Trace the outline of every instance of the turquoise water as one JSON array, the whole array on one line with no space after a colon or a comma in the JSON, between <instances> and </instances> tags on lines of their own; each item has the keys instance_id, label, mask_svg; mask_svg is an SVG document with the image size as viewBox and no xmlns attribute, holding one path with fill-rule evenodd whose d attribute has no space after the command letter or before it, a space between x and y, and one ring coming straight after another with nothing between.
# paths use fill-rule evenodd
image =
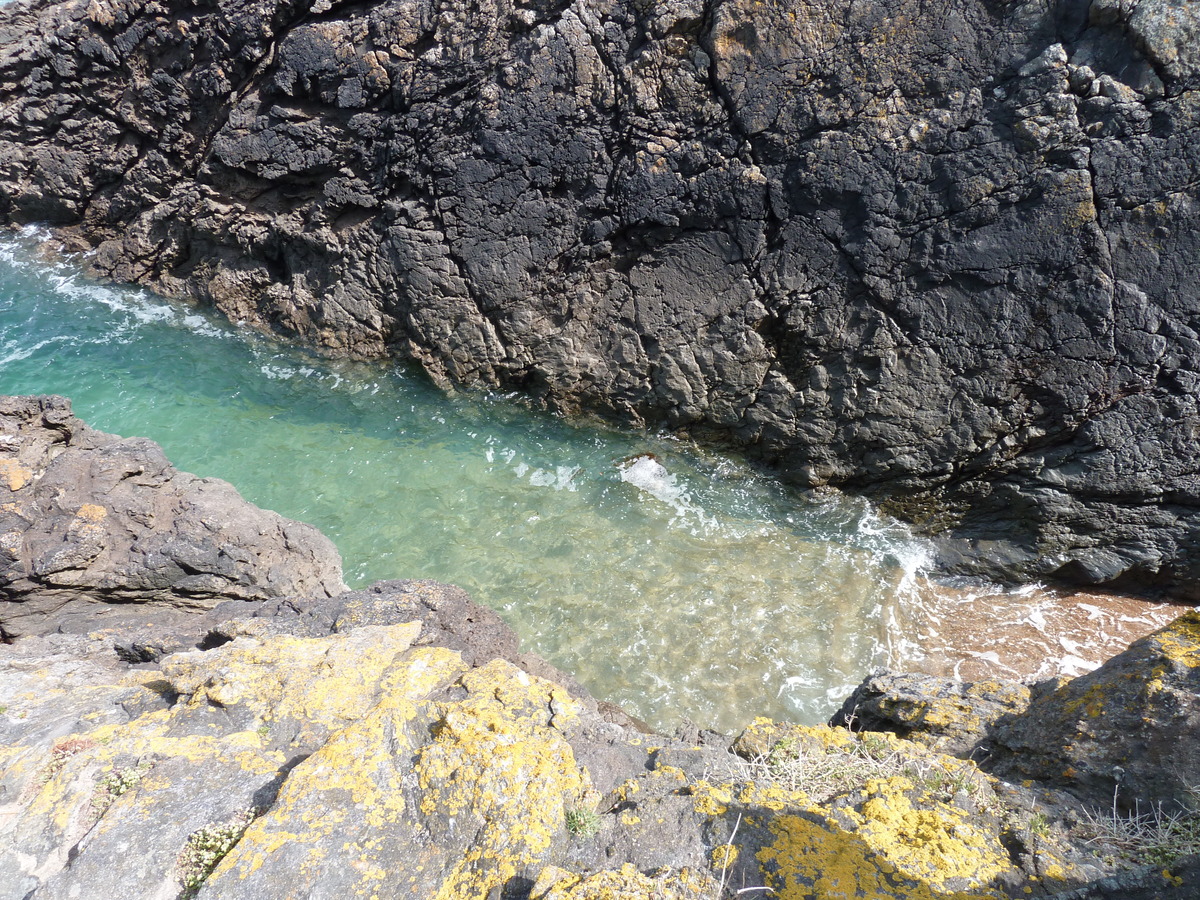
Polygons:
<instances>
[{"instance_id":1,"label":"turquoise water","mask_svg":"<svg viewBox=\"0 0 1200 900\"><path fill-rule=\"evenodd\" d=\"M471 394L447 396L407 368L327 361L240 331L209 316L136 289L96 285L70 263L37 257L35 232L0 239L0 392L57 393L71 397L77 415L103 431L151 437L181 469L229 480L252 502L317 526L333 539L344 557L347 583L358 587L380 578L421 577L457 583L500 612L522 635L525 646L575 674L594 692L663 727L688 719L730 732L758 714L820 722L871 667L896 659L898 611L913 588L924 554L922 545L860 503L843 499L804 500L740 462L665 437L583 426L527 409L512 398Z\"/></svg>"}]
</instances>

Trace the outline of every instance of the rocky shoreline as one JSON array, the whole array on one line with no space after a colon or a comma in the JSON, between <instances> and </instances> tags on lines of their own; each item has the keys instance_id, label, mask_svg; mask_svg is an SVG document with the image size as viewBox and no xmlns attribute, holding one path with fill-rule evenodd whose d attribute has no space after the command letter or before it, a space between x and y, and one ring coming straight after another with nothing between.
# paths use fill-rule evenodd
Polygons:
<instances>
[{"instance_id":1,"label":"rocky shoreline","mask_svg":"<svg viewBox=\"0 0 1200 900\"><path fill-rule=\"evenodd\" d=\"M438 382L516 388L561 411L589 411L745 447L800 485L867 493L938 537L943 568L1023 581L1048 578L1200 597L1200 478L1195 471L1200 355L1194 263L1200 256L1197 12L1173 0L1064 0L999 4L981 0L670 0L649 4L612 0L372 0L366 3L286 0L18 0L0 9L0 221L50 224L103 275L212 305L234 320L346 355L416 358Z\"/></svg>"},{"instance_id":2,"label":"rocky shoreline","mask_svg":"<svg viewBox=\"0 0 1200 900\"><path fill-rule=\"evenodd\" d=\"M7 644L0 648L0 900L122 896L150 898L469 898L718 900L746 888L784 898L863 896L901 900L1038 896L1069 900L1186 900L1200 888L1200 818L1193 803L1200 780L1200 615L1190 612L1087 676L1029 685L876 674L847 701L836 727L805 727L758 720L734 740L709 732L656 735L540 659L521 652L511 629L456 588L425 582L383 582L361 591L342 590L337 552L313 530L247 505L228 485L175 472L150 442L102 435L76 420L62 398L6 398L0 402L0 621ZM1156 835L1129 814L1159 809Z\"/></svg>"}]
</instances>

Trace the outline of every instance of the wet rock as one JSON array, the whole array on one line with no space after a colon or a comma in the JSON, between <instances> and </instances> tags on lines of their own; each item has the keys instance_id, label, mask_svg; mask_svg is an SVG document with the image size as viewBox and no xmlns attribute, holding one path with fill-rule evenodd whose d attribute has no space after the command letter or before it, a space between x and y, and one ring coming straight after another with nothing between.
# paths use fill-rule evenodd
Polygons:
<instances>
[{"instance_id":1,"label":"wet rock","mask_svg":"<svg viewBox=\"0 0 1200 900\"><path fill-rule=\"evenodd\" d=\"M203 632L203 619L190 613L210 609L225 600L253 601L286 596L325 597L343 591L340 559L332 543L315 529L250 505L227 483L176 471L156 444L141 438L122 439L93 430L73 416L68 401L55 397L0 399L0 547L0 634L7 638L56 630L82 632L107 627L145 626L146 633L129 638L128 657L153 659L167 649L193 644Z\"/></svg>"},{"instance_id":2,"label":"wet rock","mask_svg":"<svg viewBox=\"0 0 1200 900\"><path fill-rule=\"evenodd\" d=\"M1193 465L1200 365L1193 262L1200 251L1196 13L1174 0L991 4L984 0L670 3L381 0L358 4L249 0L159 3L8 3L0 13L0 219L53 223L97 273L214 305L232 318L345 355L416 358L437 381L522 389L558 411L586 410L747 447L800 484L869 493L938 537L945 570L1165 589L1200 598L1200 484Z\"/></svg>"}]
</instances>

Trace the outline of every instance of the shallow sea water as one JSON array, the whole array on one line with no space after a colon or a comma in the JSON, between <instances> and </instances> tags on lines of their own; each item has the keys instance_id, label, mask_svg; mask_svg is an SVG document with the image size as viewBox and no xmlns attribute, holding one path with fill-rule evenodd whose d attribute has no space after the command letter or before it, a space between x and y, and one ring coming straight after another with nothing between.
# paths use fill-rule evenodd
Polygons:
<instances>
[{"instance_id":1,"label":"shallow sea water","mask_svg":"<svg viewBox=\"0 0 1200 900\"><path fill-rule=\"evenodd\" d=\"M155 439L179 469L229 480L248 500L318 527L338 544L351 587L386 578L431 578L458 584L503 615L531 649L572 673L594 692L662 728L684 720L732 732L758 714L810 723L824 720L866 672L883 665L973 677L1077 674L1172 616L1173 609L1118 597L1061 594L1034 586L1016 592L978 583L940 584L925 576L926 545L857 499L801 497L742 462L666 437L578 424L528 409L515 398L476 394L445 395L406 367L326 361L233 327L217 318L135 288L94 284L70 261L48 259L37 247L44 234L30 230L0 238L0 393L60 393L72 399L76 414L100 430Z\"/></svg>"}]
</instances>

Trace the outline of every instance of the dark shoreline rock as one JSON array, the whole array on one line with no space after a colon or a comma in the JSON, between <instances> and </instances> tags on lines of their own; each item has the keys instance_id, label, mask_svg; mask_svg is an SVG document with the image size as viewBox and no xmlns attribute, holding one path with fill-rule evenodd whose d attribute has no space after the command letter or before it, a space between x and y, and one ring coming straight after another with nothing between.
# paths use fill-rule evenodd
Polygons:
<instances>
[{"instance_id":1,"label":"dark shoreline rock","mask_svg":"<svg viewBox=\"0 0 1200 900\"><path fill-rule=\"evenodd\" d=\"M122 439L94 430L72 415L69 402L60 397L0 397L0 620L0 639L60 630L81 633L105 627L129 627L140 623L160 632L177 624L200 628L196 611L210 610L226 600L255 601L285 597L326 597L343 592L340 557L330 540L313 528L248 504L229 483L178 472L155 443L145 439ZM179 639L160 635L178 649ZM144 649L157 638L145 634Z\"/></svg>"},{"instance_id":2,"label":"dark shoreline rock","mask_svg":"<svg viewBox=\"0 0 1200 900\"><path fill-rule=\"evenodd\" d=\"M1197 804L1200 785L1200 612L1192 611L1138 641L1091 672L1072 678L1060 677L1031 686L998 680L968 684L934 676L878 673L865 679L829 723L866 731L886 731L959 758L975 760L985 770L1015 782L1026 779L1065 790L1094 807L1114 806L1134 815L1138 810L1189 810Z\"/></svg>"},{"instance_id":3,"label":"dark shoreline rock","mask_svg":"<svg viewBox=\"0 0 1200 900\"><path fill-rule=\"evenodd\" d=\"M1194 470L1200 377L1197 292L1200 74L1193 7L1168 0L942 1L682 0L647 5L613 0L501 0L482 6L451 0L374 0L370 2L30 0L0 7L0 221L50 223L88 256L92 271L212 305L233 319L344 355L413 357L440 383L514 387L561 411L591 411L747 448L802 486L832 486L888 500L892 511L939 535L944 568L1014 580L1057 579L1200 598L1200 478Z\"/></svg>"}]
</instances>

